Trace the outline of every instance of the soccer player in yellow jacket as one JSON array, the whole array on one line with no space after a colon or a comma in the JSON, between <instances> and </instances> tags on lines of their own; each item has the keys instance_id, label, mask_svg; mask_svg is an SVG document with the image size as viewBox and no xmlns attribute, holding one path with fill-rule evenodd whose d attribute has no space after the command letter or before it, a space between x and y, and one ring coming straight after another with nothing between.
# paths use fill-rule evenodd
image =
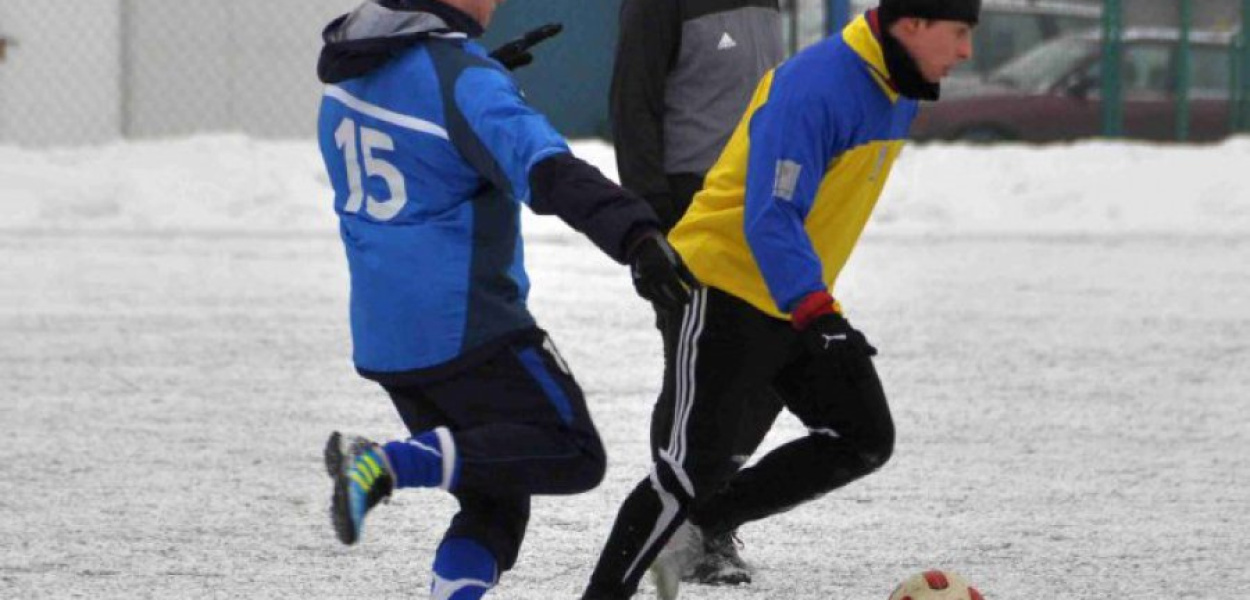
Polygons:
<instances>
[{"instance_id":1,"label":"soccer player in yellow jacket","mask_svg":"<svg viewBox=\"0 0 1250 600\"><path fill-rule=\"evenodd\" d=\"M978 20L981 0L882 0L880 6L857 18L839 34L810 47L764 76L743 118L687 213L669 235L670 242L703 285L683 312L663 319L666 365L662 391L652 418L653 470L625 500L583 599L627 599L651 564L660 598L675 598L682 572L701 545L700 535L714 535L786 510L843 486L880 468L892 455L895 432L886 397L872 361L877 350L846 319L833 295L835 282L865 227L922 100L938 100L941 80L972 54L972 30ZM808 430L808 434L774 449L749 468L737 471L728 459L745 404L770 387ZM692 516L688 510L697 500L701 509Z\"/></svg>"}]
</instances>

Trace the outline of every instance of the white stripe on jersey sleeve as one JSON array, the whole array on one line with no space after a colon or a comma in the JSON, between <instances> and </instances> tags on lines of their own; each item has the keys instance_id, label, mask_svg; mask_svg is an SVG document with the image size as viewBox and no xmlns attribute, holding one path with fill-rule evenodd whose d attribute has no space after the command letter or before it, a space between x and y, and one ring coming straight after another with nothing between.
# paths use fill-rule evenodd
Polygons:
<instances>
[{"instance_id":1,"label":"white stripe on jersey sleeve","mask_svg":"<svg viewBox=\"0 0 1250 600\"><path fill-rule=\"evenodd\" d=\"M415 117L398 113L370 103L355 97L339 86L326 86L325 95L360 113L408 130L433 135L444 140L449 140L448 132L442 127L432 122Z\"/></svg>"}]
</instances>

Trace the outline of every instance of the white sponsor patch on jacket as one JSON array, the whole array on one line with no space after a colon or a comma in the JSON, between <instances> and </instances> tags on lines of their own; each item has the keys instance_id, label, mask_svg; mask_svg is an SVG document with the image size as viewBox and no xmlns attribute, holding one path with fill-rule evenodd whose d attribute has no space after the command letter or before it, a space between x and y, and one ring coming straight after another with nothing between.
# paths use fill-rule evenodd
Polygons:
<instances>
[{"instance_id":1,"label":"white sponsor patch on jacket","mask_svg":"<svg viewBox=\"0 0 1250 600\"><path fill-rule=\"evenodd\" d=\"M732 38L728 32L725 32L720 40L718 44L718 50L724 50L731 49L737 47L736 41Z\"/></svg>"},{"instance_id":2,"label":"white sponsor patch on jacket","mask_svg":"<svg viewBox=\"0 0 1250 600\"><path fill-rule=\"evenodd\" d=\"M776 166L773 195L778 198L788 201L792 201L796 186L803 166L794 161L786 160L779 160Z\"/></svg>"}]
</instances>

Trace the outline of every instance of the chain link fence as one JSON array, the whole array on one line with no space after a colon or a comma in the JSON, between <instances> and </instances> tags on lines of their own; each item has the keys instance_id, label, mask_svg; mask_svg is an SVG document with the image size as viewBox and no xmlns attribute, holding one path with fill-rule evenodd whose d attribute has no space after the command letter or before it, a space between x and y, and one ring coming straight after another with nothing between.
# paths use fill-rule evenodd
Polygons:
<instances>
[{"instance_id":1,"label":"chain link fence","mask_svg":"<svg viewBox=\"0 0 1250 600\"><path fill-rule=\"evenodd\" d=\"M845 0L784 0L779 0L779 5L782 15L782 21L784 46L791 54L826 37L831 29L837 28L840 24L838 16L849 17L852 9Z\"/></svg>"},{"instance_id":2,"label":"chain link fence","mask_svg":"<svg viewBox=\"0 0 1250 600\"><path fill-rule=\"evenodd\" d=\"M1247 108L1247 53L1242 33L1250 0L983 0L982 20L974 34L975 56L945 81L942 102L925 105L912 133L919 140L939 140L1055 142L1094 137L1126 138L1159 141L1215 141L1250 129L1250 112ZM857 9L866 9L873 0L855 0Z\"/></svg>"},{"instance_id":3,"label":"chain link fence","mask_svg":"<svg viewBox=\"0 0 1250 600\"><path fill-rule=\"evenodd\" d=\"M121 136L147 138L185 135L200 132L239 131L266 137L307 137L314 126L320 86L314 73L322 26L336 15L351 9L359 0L216 0L209 2L162 0L0 0L0 117L0 142L40 145L102 142Z\"/></svg>"},{"instance_id":4,"label":"chain link fence","mask_svg":"<svg viewBox=\"0 0 1250 600\"><path fill-rule=\"evenodd\" d=\"M172 0L0 0L0 143L43 145L93 143L117 139L180 136L202 132L239 132L266 137L308 137L313 129L320 88L314 73L322 25L360 0L215 0L209 3ZM942 102L926 105L912 132L919 139L1058 141L1106 135L1157 140L1212 140L1250 129L1250 52L1243 33L1250 0L983 0L983 20L975 32L975 57L945 82ZM543 49L542 63L519 74L533 101L571 135L594 135L604 130L611 41L617 3L547 2L505 6L489 44L545 21L563 20L567 34ZM875 6L878 0L779 0L785 16L782 35L793 52L818 41L845 19Z\"/></svg>"},{"instance_id":5,"label":"chain link fence","mask_svg":"<svg viewBox=\"0 0 1250 600\"><path fill-rule=\"evenodd\" d=\"M33 144L100 141L115 138L120 132L121 69L117 57L121 37L120 15L111 2L96 0L0 0L0 39L4 49L0 56L0 141L17 141Z\"/></svg>"}]
</instances>

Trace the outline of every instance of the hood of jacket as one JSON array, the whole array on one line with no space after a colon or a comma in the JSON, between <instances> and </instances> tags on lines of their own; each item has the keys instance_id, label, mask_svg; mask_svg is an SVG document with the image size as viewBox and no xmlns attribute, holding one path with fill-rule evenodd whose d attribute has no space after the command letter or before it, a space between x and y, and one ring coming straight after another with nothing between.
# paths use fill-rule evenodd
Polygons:
<instances>
[{"instance_id":1,"label":"hood of jacket","mask_svg":"<svg viewBox=\"0 0 1250 600\"><path fill-rule=\"evenodd\" d=\"M324 43L318 63L318 77L324 83L331 84L365 75L379 68L420 41L433 37L448 38L467 38L480 36L483 31L481 26L470 16L438 0L368 0L353 11L337 18L326 27L322 35Z\"/></svg>"}]
</instances>

